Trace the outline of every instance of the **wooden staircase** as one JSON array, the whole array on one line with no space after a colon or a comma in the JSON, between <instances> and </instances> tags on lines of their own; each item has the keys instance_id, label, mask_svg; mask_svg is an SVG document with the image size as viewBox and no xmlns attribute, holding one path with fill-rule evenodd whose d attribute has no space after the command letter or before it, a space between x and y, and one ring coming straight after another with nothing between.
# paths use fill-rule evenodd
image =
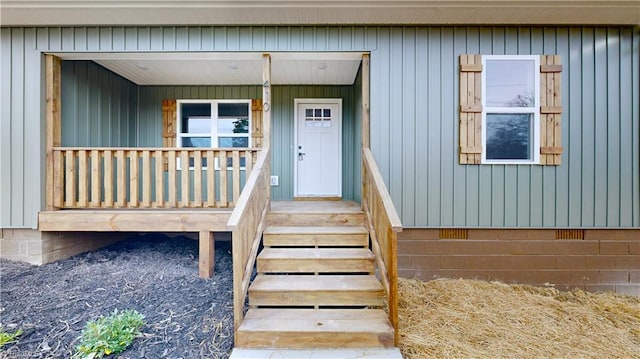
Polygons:
<instances>
[{"instance_id":1,"label":"wooden staircase","mask_svg":"<svg viewBox=\"0 0 640 359\"><path fill-rule=\"evenodd\" d=\"M244 348L276 348L299 349L324 348L394 348L394 330L383 307L386 303L385 290L376 275L376 259L369 247L369 233L365 226L365 215L357 204L350 202L332 202L310 201L306 202L273 202L263 234L263 249L257 257L257 275L249 287L248 294L250 307L237 331L235 347Z\"/></svg>"}]
</instances>

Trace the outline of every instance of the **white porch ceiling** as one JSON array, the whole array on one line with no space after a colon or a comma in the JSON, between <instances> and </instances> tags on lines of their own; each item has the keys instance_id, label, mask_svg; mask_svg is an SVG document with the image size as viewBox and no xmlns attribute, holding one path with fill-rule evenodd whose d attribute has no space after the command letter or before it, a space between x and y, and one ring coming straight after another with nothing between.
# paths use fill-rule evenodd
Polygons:
<instances>
[{"instance_id":1,"label":"white porch ceiling","mask_svg":"<svg viewBox=\"0 0 640 359\"><path fill-rule=\"evenodd\" d=\"M256 25L375 24L595 24L640 25L640 0L607 1L577 0L538 1L530 0L339 0L183 0L5 0L0 0L0 23L5 26L50 25Z\"/></svg>"},{"instance_id":2,"label":"white porch ceiling","mask_svg":"<svg viewBox=\"0 0 640 359\"><path fill-rule=\"evenodd\" d=\"M262 83L262 54L258 53L140 53L136 54L126 53L61 53L57 55L66 60L91 60L139 85L235 85L258 84ZM272 84L277 85L350 85L354 83L361 60L362 54L358 53L273 53L272 58Z\"/></svg>"}]
</instances>

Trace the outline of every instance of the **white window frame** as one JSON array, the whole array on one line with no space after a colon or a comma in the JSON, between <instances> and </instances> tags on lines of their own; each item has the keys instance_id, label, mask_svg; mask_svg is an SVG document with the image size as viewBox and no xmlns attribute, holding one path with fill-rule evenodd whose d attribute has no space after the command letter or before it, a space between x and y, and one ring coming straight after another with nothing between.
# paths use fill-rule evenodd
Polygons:
<instances>
[{"instance_id":1,"label":"white window frame","mask_svg":"<svg viewBox=\"0 0 640 359\"><path fill-rule=\"evenodd\" d=\"M482 103L482 144L483 148L481 162L483 164L540 164L540 76L539 72L540 66L540 55L483 55L482 58ZM488 107L486 102L488 97L487 86L487 61L503 60L534 61L534 105L531 107ZM516 114L520 113L533 114L531 141L532 150L531 159L527 160L509 160L487 159L487 147L486 143L487 127L487 113L498 114Z\"/></svg>"},{"instance_id":2,"label":"white window frame","mask_svg":"<svg viewBox=\"0 0 640 359\"><path fill-rule=\"evenodd\" d=\"M206 148L216 149L223 148L219 146L219 137L248 137L248 147L239 147L235 148L229 147L224 147L224 149L236 149L251 148L252 144L252 122L251 99L227 99L221 100L201 99L184 99L182 100L176 100L177 107L176 111L177 123L177 130L176 135L178 148L186 148L201 149L204 147L183 147L183 138L188 137L197 137L210 138L211 146ZM248 110L248 124L249 128L247 133L237 134L232 133L230 134L218 132L218 121L220 118L218 114L218 103L243 103L247 104ZM199 133L191 134L182 132L182 104L190 104L188 103L203 104L209 104L211 109L210 118L210 131L207 133ZM218 156L215 157L215 171L220 169ZM178 169L180 169L180 160L178 157ZM245 170L244 165L240 169ZM189 168L193 171L193 166ZM232 170L232 168L227 168L227 170ZM202 169L206 169L205 165Z\"/></svg>"}]
</instances>

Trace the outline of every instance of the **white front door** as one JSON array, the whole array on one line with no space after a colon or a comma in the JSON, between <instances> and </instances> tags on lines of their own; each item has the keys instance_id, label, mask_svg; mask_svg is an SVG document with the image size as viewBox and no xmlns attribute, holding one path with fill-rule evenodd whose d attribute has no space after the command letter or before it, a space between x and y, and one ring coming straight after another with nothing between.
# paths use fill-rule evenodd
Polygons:
<instances>
[{"instance_id":1,"label":"white front door","mask_svg":"<svg viewBox=\"0 0 640 359\"><path fill-rule=\"evenodd\" d=\"M341 114L342 104L342 99L295 99L295 124L296 138L294 151L295 185L295 197L342 197L342 118Z\"/></svg>"}]
</instances>

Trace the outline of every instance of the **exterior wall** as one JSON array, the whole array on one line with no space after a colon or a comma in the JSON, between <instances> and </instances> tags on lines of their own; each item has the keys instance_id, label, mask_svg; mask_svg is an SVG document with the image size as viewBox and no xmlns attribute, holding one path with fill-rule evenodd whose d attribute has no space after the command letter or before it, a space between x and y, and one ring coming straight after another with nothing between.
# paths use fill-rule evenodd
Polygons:
<instances>
[{"instance_id":1,"label":"exterior wall","mask_svg":"<svg viewBox=\"0 0 640 359\"><path fill-rule=\"evenodd\" d=\"M137 85L90 61L62 61L62 69L61 73L62 83L61 89L62 95L62 145L82 147L87 146L103 147L120 146L128 146L135 143L136 123L138 96Z\"/></svg>"},{"instance_id":2,"label":"exterior wall","mask_svg":"<svg viewBox=\"0 0 640 359\"><path fill-rule=\"evenodd\" d=\"M1 28L2 92L13 94L2 98L0 159L0 227L36 227L36 213L42 207L44 188L43 159L42 52L72 51L371 51L371 138L372 148L405 227L592 228L638 228L640 222L640 27L355 27L125 27ZM463 166L457 164L458 102L458 56L464 53L502 54L523 54L558 53L563 60L563 165L556 167L502 165ZM273 194L286 199L286 191L282 190Z\"/></svg>"},{"instance_id":3,"label":"exterior wall","mask_svg":"<svg viewBox=\"0 0 640 359\"><path fill-rule=\"evenodd\" d=\"M615 228L640 226L640 109L639 28L543 27L436 27L427 28L395 27L377 29L377 50L371 53L371 142L374 153L404 225L408 227L474 227L535 228L546 227ZM562 143L564 148L561 166L499 165L458 165L458 57L465 54L560 54L563 63L562 82Z\"/></svg>"},{"instance_id":4,"label":"exterior wall","mask_svg":"<svg viewBox=\"0 0 640 359\"><path fill-rule=\"evenodd\" d=\"M467 239L441 239L443 233L437 229L410 229L400 233L398 245L399 276L410 278L414 277L426 280L437 278L465 278L502 281L508 283L525 283L544 286L551 284L562 290L577 288L590 291L614 291L619 293L640 296L640 230L636 229L622 230L585 230L582 239L556 239L556 230L533 230L469 229Z\"/></svg>"}]
</instances>

